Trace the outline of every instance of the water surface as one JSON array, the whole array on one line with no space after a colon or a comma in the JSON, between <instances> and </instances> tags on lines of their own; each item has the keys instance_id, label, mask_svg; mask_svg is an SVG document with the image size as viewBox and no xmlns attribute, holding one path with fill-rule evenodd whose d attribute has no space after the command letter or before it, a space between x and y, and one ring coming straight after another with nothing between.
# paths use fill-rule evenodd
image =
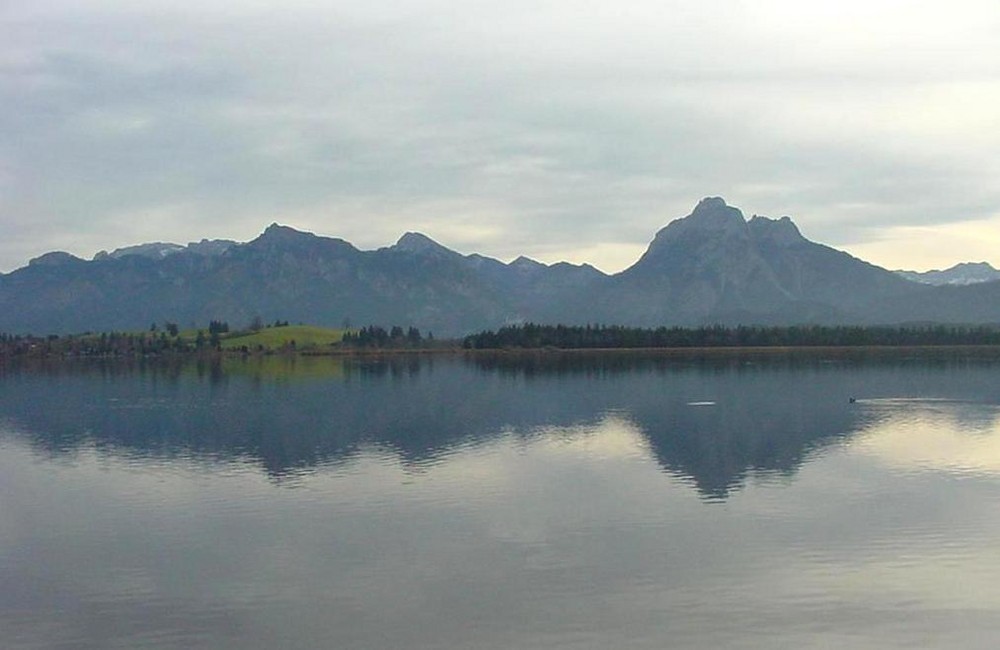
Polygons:
<instances>
[{"instance_id":1,"label":"water surface","mask_svg":"<svg viewBox=\"0 0 1000 650\"><path fill-rule=\"evenodd\" d=\"M932 355L489 356L355 361L299 358L197 363L60 363L0 367L0 644L14 648L550 648L995 647L1000 620L1000 361L964 353Z\"/></svg>"}]
</instances>

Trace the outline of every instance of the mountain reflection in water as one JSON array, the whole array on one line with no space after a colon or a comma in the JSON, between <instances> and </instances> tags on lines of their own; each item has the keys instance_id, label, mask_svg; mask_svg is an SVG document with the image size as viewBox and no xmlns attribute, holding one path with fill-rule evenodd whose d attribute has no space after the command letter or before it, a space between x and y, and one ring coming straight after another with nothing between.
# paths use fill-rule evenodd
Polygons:
<instances>
[{"instance_id":1,"label":"mountain reflection in water","mask_svg":"<svg viewBox=\"0 0 1000 650\"><path fill-rule=\"evenodd\" d=\"M705 500L724 500L751 476L791 476L811 454L874 424L881 412L864 401L915 395L996 401L996 361L955 353L916 359L902 355L803 353L788 354L716 353L705 355L581 354L540 353L364 359L285 357L207 362L84 362L50 363L1 368L0 416L38 451L50 456L69 455L88 445L104 453L155 457L194 457L212 462L253 462L278 483L302 474L344 465L372 447L394 453L405 467L447 462L453 451L487 443L503 434L530 439L551 428L593 427L613 416L628 422L640 435L662 469L691 483Z\"/></svg>"}]
</instances>

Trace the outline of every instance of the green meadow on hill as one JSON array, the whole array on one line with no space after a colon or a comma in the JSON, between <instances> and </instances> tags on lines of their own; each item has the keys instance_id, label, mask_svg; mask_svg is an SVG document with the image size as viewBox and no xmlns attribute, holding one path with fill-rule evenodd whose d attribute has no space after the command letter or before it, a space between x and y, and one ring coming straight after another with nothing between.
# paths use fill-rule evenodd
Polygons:
<instances>
[{"instance_id":1,"label":"green meadow on hill","mask_svg":"<svg viewBox=\"0 0 1000 650\"><path fill-rule=\"evenodd\" d=\"M221 341L221 345L224 350L240 349L245 346L253 351L261 347L272 350L293 347L300 349L328 347L341 341L345 330L303 325L291 325L287 326L265 328L254 332L241 332L225 335Z\"/></svg>"}]
</instances>

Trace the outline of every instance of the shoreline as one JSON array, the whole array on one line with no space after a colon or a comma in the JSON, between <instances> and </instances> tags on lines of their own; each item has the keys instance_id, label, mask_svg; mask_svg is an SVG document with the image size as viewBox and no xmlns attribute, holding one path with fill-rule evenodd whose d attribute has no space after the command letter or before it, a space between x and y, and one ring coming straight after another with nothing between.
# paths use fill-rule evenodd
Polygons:
<instances>
[{"instance_id":1,"label":"shoreline","mask_svg":"<svg viewBox=\"0 0 1000 650\"><path fill-rule=\"evenodd\" d=\"M0 363L17 360L113 361L120 360L199 360L204 361L269 358L307 358L370 359L384 357L464 356L473 357L543 357L606 356L677 357L690 356L772 356L813 354L846 355L864 353L889 354L940 353L948 352L957 353L987 352L1000 356L1000 344L957 344L953 345L936 345L784 346L703 346L681 347L599 348L558 348L554 347L470 349L460 347L406 348L269 350L248 352L229 350L224 351L170 352L154 354L82 355L53 353L0 355Z\"/></svg>"}]
</instances>

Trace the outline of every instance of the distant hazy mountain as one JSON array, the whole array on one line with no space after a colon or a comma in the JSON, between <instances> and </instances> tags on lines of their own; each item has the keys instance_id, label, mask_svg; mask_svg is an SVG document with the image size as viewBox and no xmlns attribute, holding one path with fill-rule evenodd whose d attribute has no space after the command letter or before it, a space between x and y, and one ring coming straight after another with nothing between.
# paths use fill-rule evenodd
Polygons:
<instances>
[{"instance_id":1,"label":"distant hazy mountain","mask_svg":"<svg viewBox=\"0 0 1000 650\"><path fill-rule=\"evenodd\" d=\"M909 280L921 283L939 286L944 285L967 285L1000 280L1000 271L985 262L977 263L961 263L944 270L933 270L925 272L921 272L902 270L896 270L897 274Z\"/></svg>"},{"instance_id":2,"label":"distant hazy mountain","mask_svg":"<svg viewBox=\"0 0 1000 650\"><path fill-rule=\"evenodd\" d=\"M49 253L0 278L0 331L45 333L141 329L170 319L187 327L222 318L239 327L259 315L265 322L278 319L335 326L373 323L412 325L445 337L522 321L554 323L616 323L633 325L756 324L801 323L1000 322L1000 283L938 287L919 284L841 252L805 239L790 218L745 217L718 197L702 200L689 216L674 221L658 232L644 255L630 268L611 277L588 265L544 264L521 256L508 264L482 255L461 255L418 233L405 233L395 245L363 252L344 240L318 236L275 224L251 242L205 241L186 245L155 243L119 249L87 261L62 252Z\"/></svg>"}]
</instances>

